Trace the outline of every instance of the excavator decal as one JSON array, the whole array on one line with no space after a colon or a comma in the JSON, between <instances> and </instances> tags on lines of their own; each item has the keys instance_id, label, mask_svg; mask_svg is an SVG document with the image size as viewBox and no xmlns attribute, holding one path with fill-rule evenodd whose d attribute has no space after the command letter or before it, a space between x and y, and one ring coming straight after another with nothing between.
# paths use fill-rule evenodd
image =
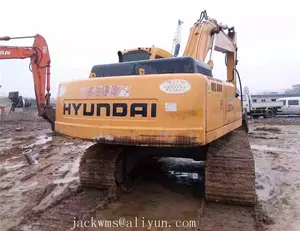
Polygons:
<instances>
[{"instance_id":1,"label":"excavator decal","mask_svg":"<svg viewBox=\"0 0 300 231\"><path fill-rule=\"evenodd\" d=\"M82 97L93 97L112 96L121 96L126 97L130 96L130 92L131 86L127 85L101 85L97 86L93 86L79 89L82 95Z\"/></svg>"},{"instance_id":2,"label":"excavator decal","mask_svg":"<svg viewBox=\"0 0 300 231\"><path fill-rule=\"evenodd\" d=\"M99 116L126 117L129 113L130 117L135 117L140 114L143 117L148 117L149 113L152 118L156 117L157 111L157 103L152 103L149 109L148 103L134 103L129 106L127 103L113 103L112 105L107 103L96 103L98 104L93 103L89 104L85 103L70 103L66 104L66 102L63 107L63 114L65 115L86 116L95 116L93 115ZM105 114L102 112L101 114L101 109L105 109ZM82 107L81 113L79 115L79 111Z\"/></svg>"},{"instance_id":3,"label":"excavator decal","mask_svg":"<svg viewBox=\"0 0 300 231\"><path fill-rule=\"evenodd\" d=\"M191 90L191 85L188 80L182 79L172 79L170 80L164 81L164 82L160 84L160 90L164 92L164 93L171 94L183 94Z\"/></svg>"},{"instance_id":4,"label":"excavator decal","mask_svg":"<svg viewBox=\"0 0 300 231\"><path fill-rule=\"evenodd\" d=\"M9 51L5 51L1 50L0 53L0 55L6 56L4 55L10 55L11 52Z\"/></svg>"}]
</instances>

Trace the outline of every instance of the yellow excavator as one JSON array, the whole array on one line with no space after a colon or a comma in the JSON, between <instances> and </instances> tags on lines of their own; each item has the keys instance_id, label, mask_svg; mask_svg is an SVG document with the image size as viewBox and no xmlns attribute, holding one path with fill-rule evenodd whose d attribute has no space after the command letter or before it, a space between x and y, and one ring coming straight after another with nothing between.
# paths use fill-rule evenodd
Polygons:
<instances>
[{"instance_id":1,"label":"yellow excavator","mask_svg":"<svg viewBox=\"0 0 300 231\"><path fill-rule=\"evenodd\" d=\"M92 67L90 78L61 83L59 87L55 114L47 103L40 114L52 125L52 129L59 133L69 136L91 140L96 142L84 152L80 163L79 174L82 187L88 187L106 189L118 196L124 191L130 191L130 174L140 159L154 156L181 157L205 161L205 197L207 201L214 201L247 205L254 205L256 201L254 160L247 136L248 126L246 114L242 110L242 102L237 91L238 87L242 92L241 82L236 68L237 62L237 52L236 33L233 27L229 27L207 17L205 10L197 22L192 26L186 47L182 57L165 57L157 59L153 58L138 60L132 60L124 58L124 53L119 54L119 63L96 65ZM227 73L227 80L218 80L212 75L213 63L213 55L215 51L224 53L226 57ZM39 54L48 51L41 48ZM47 88L47 98L50 90Z\"/></svg>"},{"instance_id":2,"label":"yellow excavator","mask_svg":"<svg viewBox=\"0 0 300 231\"><path fill-rule=\"evenodd\" d=\"M213 19L209 19L205 10L191 29L187 44L182 57L167 57L173 55L169 54L162 58L157 59L144 49L133 49L133 53L139 51L148 58L137 60L137 58L124 60L124 53L119 52L119 63L92 66L90 79L65 83L60 85L57 102L55 130L63 134L97 141L97 143L89 148L83 156L80 165L80 178L82 186L98 188L126 187L126 183L129 179L129 174L139 159L149 156L166 156L183 157L206 161L205 180L205 198L210 201L217 201L253 205L256 199L255 192L255 179L254 160L247 137L248 127L247 118L242 109L242 102L237 93L238 88L242 91L241 82L236 68L237 62L237 46L235 29L219 23ZM227 82L212 77L213 64L213 55L216 51L226 54L227 74Z\"/></svg>"}]
</instances>

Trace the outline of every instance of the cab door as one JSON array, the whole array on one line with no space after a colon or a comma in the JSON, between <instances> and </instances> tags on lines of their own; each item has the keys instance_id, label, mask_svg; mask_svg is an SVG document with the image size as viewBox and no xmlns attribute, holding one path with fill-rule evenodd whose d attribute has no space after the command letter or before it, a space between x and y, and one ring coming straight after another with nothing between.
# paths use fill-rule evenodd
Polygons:
<instances>
[{"instance_id":1,"label":"cab door","mask_svg":"<svg viewBox=\"0 0 300 231\"><path fill-rule=\"evenodd\" d=\"M297 99L289 99L288 102L288 106L287 111L288 109L288 114L300 114L300 107L299 100Z\"/></svg>"},{"instance_id":2,"label":"cab door","mask_svg":"<svg viewBox=\"0 0 300 231\"><path fill-rule=\"evenodd\" d=\"M280 115L284 114L288 114L288 109L287 100L282 100L284 99L276 101L278 102L282 102L282 106L280 110L279 109L278 114L282 114Z\"/></svg>"}]
</instances>

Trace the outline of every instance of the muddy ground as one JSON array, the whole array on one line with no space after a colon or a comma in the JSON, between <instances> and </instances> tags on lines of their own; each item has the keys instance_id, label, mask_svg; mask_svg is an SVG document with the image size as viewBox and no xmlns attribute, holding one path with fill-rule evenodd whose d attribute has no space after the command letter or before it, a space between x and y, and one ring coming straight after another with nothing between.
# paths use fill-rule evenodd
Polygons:
<instances>
[{"instance_id":1,"label":"muddy ground","mask_svg":"<svg viewBox=\"0 0 300 231\"><path fill-rule=\"evenodd\" d=\"M300 129L300 118L278 118L271 120L250 120L250 129L249 138L256 162L257 193L259 202L259 209L254 212L252 208L205 203L203 199L204 189L204 163L187 159L165 158L154 160L146 166L141 167L140 178L135 184L133 193L124 195L121 200L104 207L102 202L107 192L95 190L83 190L79 187L78 170L79 161L84 150L93 143L61 136L52 133L48 124L38 117L34 110L27 112L16 112L6 117L1 119L0 132L0 231L18 231L75 230L93 230L227 230L239 231L243 230L294 231L300 230ZM35 164L29 165L25 157L26 153L34 154L36 160ZM99 226L111 225L119 228L103 228ZM91 228L90 220L98 228ZM123 224L128 228L120 228ZM106 218L106 222L101 221Z\"/></svg>"}]
</instances>

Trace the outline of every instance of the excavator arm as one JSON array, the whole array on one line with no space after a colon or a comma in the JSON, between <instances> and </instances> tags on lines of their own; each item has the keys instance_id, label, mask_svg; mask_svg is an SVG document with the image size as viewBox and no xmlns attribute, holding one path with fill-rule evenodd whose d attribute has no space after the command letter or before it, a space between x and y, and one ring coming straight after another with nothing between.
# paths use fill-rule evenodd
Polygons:
<instances>
[{"instance_id":1,"label":"excavator arm","mask_svg":"<svg viewBox=\"0 0 300 231\"><path fill-rule=\"evenodd\" d=\"M209 57L208 64L213 70L214 65L213 62L213 52L216 51L221 52L226 54L227 74L227 80L235 84L234 71L235 67L237 63L237 58L236 54L237 50L236 39L236 32L234 31L234 27L230 28L226 25L219 23L214 19L210 19L207 15L206 11L203 11L198 19L190 30L190 34L188 40L183 56L190 56L203 62L207 59L207 56L210 51ZM225 30L229 30L226 34Z\"/></svg>"},{"instance_id":2,"label":"excavator arm","mask_svg":"<svg viewBox=\"0 0 300 231\"><path fill-rule=\"evenodd\" d=\"M38 110L38 115L42 117L46 120L51 124L52 130L54 130L55 116L55 111L50 105L50 62L51 62L47 43L43 36L38 34L34 36L20 37L10 37L6 36L4 37L0 37L0 41L7 41L15 39L34 38L34 42L32 47L14 46L0 46L0 59L21 59L30 58L30 71L32 72L33 76L35 94Z\"/></svg>"}]
</instances>

